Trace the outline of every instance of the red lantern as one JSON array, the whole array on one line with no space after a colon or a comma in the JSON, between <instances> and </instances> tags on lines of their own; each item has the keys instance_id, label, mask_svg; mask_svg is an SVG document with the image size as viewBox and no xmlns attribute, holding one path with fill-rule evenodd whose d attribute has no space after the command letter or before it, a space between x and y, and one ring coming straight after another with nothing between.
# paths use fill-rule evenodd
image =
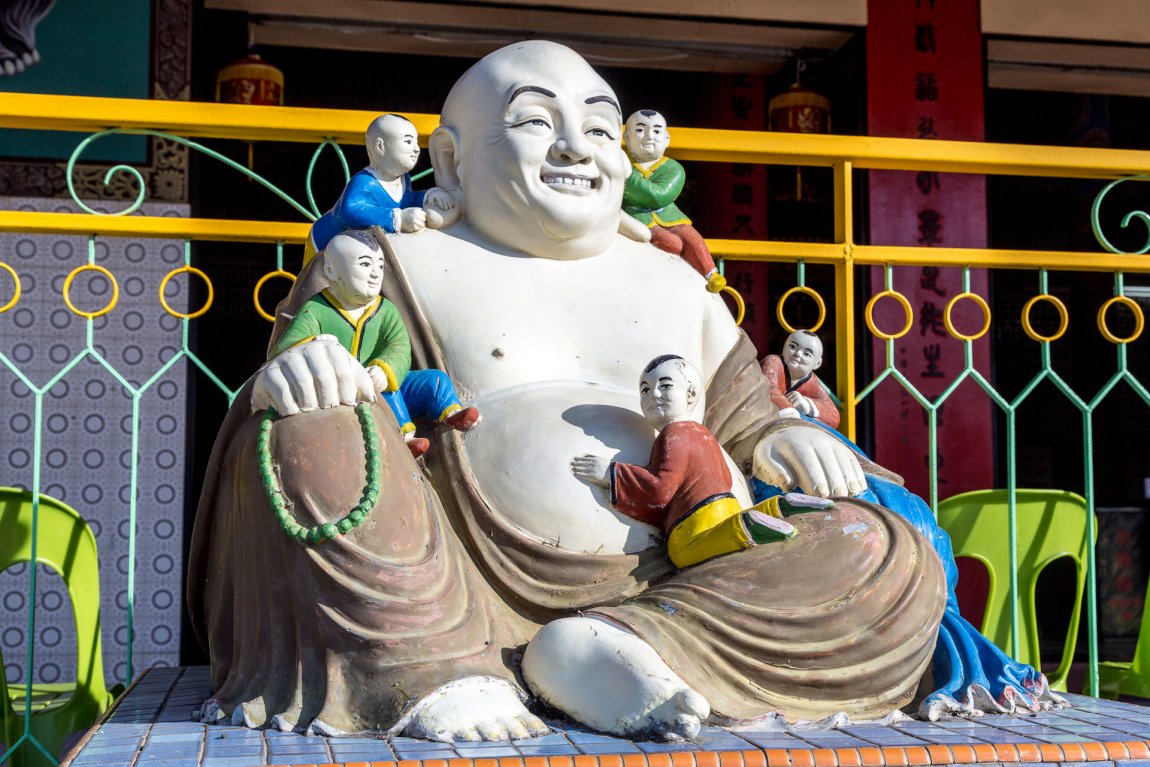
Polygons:
<instances>
[{"instance_id":1,"label":"red lantern","mask_svg":"<svg viewBox=\"0 0 1150 767\"><path fill-rule=\"evenodd\" d=\"M284 77L281 70L263 60L258 54L251 53L220 70L217 76L216 100L223 103L246 104L264 106L283 106Z\"/></svg>"}]
</instances>

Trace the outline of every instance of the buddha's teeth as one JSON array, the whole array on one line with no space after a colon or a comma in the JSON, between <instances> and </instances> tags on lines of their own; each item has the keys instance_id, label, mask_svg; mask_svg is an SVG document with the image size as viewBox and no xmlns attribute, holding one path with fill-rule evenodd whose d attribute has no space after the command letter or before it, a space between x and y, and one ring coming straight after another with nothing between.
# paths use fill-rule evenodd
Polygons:
<instances>
[{"instance_id":1,"label":"buddha's teeth","mask_svg":"<svg viewBox=\"0 0 1150 767\"><path fill-rule=\"evenodd\" d=\"M579 188L590 189L594 187L594 181L590 178L567 175L553 174L544 174L543 179L544 183L552 185L561 185Z\"/></svg>"}]
</instances>

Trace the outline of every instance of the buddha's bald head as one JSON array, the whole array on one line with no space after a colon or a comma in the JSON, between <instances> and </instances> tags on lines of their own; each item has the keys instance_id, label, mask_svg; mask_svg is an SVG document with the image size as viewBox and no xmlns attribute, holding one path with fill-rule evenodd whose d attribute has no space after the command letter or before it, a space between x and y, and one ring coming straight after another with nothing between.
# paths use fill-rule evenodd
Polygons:
<instances>
[{"instance_id":1,"label":"buddha's bald head","mask_svg":"<svg viewBox=\"0 0 1150 767\"><path fill-rule=\"evenodd\" d=\"M623 189L630 165L621 147L622 115L613 91L579 54L559 44L530 40L497 50L471 67L453 87L442 109L441 124L431 138L431 152L438 186L463 190L464 214L475 231L492 241L530 254L550 258L577 258L605 252L616 232Z\"/></svg>"}]
</instances>

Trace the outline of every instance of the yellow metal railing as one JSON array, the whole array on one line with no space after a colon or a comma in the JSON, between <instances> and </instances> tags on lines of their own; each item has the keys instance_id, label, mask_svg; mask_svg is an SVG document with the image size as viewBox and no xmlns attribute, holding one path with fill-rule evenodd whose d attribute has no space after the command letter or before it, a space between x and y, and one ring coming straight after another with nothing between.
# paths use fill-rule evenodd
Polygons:
<instances>
[{"instance_id":1,"label":"yellow metal railing","mask_svg":"<svg viewBox=\"0 0 1150 767\"><path fill-rule=\"evenodd\" d=\"M836 337L845 341L837 344L837 389L844 411L842 430L854 440L857 426L854 269L859 266L918 265L1115 272L1150 272L1150 258L1099 253L859 245L853 240L853 170L895 170L1094 179L1108 179L1150 174L1150 152L1083 148L679 128L670 153L679 158L700 161L822 166L834 169L834 243L811 243L714 239L709 241L714 256L737 261L782 261L831 264L835 267ZM363 130L377 112L0 93L0 127L61 130L88 133L114 128L134 130L150 129L187 137L318 143L330 139L354 145L362 143ZM308 223L71 214L0 211L0 231L14 232L297 243L305 240ZM409 115L424 142L439 121L436 115Z\"/></svg>"}]
</instances>

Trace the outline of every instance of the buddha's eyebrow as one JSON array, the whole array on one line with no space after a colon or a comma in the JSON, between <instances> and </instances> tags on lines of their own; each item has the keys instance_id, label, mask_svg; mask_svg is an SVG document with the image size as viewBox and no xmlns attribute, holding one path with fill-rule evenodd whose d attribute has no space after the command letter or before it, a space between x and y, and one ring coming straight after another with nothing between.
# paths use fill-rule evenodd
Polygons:
<instances>
[{"instance_id":1,"label":"buddha's eyebrow","mask_svg":"<svg viewBox=\"0 0 1150 767\"><path fill-rule=\"evenodd\" d=\"M614 107L621 115L621 109L617 102L611 97L607 95L591 96L584 101L588 105L596 103L607 103Z\"/></svg>"},{"instance_id":2,"label":"buddha's eyebrow","mask_svg":"<svg viewBox=\"0 0 1150 767\"><path fill-rule=\"evenodd\" d=\"M527 92L536 92L541 94L550 98L556 98L556 94L553 92L540 86L528 85L519 88L514 91L509 99L509 104L515 100L520 95Z\"/></svg>"}]
</instances>

